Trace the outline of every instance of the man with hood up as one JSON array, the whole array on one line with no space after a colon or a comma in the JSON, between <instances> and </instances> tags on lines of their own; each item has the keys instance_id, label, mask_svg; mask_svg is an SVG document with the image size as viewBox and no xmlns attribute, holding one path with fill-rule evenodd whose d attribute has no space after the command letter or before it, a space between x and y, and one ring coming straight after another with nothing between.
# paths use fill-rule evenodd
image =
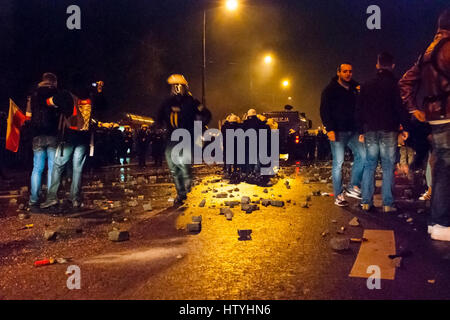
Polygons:
<instances>
[{"instance_id":1,"label":"man with hood up","mask_svg":"<svg viewBox=\"0 0 450 320\"><path fill-rule=\"evenodd\" d=\"M322 93L320 111L322 121L328 132L327 134L330 141L333 160L332 171L333 186L335 198L335 205L340 206L347 206L348 204L344 197L344 190L342 184L342 166L344 161L345 147L347 146L351 149L354 159L350 184L345 191L346 195L354 198L361 199L361 184L365 159L365 151L364 144L359 141L358 127L355 119L356 101L359 90L359 84L352 79L353 75L353 71L351 63L341 63L337 70L337 76L334 77Z\"/></svg>"}]
</instances>

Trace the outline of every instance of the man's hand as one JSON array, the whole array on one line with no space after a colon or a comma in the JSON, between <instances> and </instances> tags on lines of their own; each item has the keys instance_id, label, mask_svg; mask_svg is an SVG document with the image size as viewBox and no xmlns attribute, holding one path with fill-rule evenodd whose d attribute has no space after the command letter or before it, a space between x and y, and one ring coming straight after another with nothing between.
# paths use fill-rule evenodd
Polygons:
<instances>
[{"instance_id":1,"label":"man's hand","mask_svg":"<svg viewBox=\"0 0 450 320\"><path fill-rule=\"evenodd\" d=\"M425 122L426 121L426 117L424 112L419 110L414 110L412 113L417 120L421 122Z\"/></svg>"},{"instance_id":2,"label":"man's hand","mask_svg":"<svg viewBox=\"0 0 450 320\"><path fill-rule=\"evenodd\" d=\"M327 134L328 137L330 141L336 141L336 139L335 132L333 131L329 131Z\"/></svg>"},{"instance_id":3,"label":"man's hand","mask_svg":"<svg viewBox=\"0 0 450 320\"><path fill-rule=\"evenodd\" d=\"M360 143L364 143L365 139L364 141L364 136L365 135L361 134L359 136L359 141Z\"/></svg>"}]
</instances>

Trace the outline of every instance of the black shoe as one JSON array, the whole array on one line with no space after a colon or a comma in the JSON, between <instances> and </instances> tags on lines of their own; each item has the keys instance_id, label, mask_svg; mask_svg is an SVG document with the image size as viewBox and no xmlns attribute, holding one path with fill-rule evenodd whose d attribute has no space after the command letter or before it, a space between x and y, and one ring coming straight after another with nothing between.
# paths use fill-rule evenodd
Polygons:
<instances>
[{"instance_id":1,"label":"black shoe","mask_svg":"<svg viewBox=\"0 0 450 320\"><path fill-rule=\"evenodd\" d=\"M30 213L37 214L43 213L42 212L42 211L39 205L39 204L35 203L37 204L30 204L29 209Z\"/></svg>"}]
</instances>

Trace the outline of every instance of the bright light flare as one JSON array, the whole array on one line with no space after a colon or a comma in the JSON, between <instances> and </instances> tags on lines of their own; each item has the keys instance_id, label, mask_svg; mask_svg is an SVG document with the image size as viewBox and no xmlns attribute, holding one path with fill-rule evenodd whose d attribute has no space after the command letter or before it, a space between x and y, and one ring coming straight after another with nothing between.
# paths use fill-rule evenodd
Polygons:
<instances>
[{"instance_id":1,"label":"bright light flare","mask_svg":"<svg viewBox=\"0 0 450 320\"><path fill-rule=\"evenodd\" d=\"M266 55L264 58L264 63L267 64L271 64L273 60L272 56L270 55Z\"/></svg>"},{"instance_id":2,"label":"bright light flare","mask_svg":"<svg viewBox=\"0 0 450 320\"><path fill-rule=\"evenodd\" d=\"M226 2L226 6L227 10L232 11L233 11L237 10L238 6L238 1L236 0L227 0Z\"/></svg>"}]
</instances>

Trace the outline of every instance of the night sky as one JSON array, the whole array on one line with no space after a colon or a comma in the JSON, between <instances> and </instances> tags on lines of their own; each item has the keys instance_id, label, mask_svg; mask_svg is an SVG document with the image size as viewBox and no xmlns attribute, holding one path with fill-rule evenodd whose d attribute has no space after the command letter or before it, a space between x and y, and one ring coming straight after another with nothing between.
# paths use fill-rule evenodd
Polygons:
<instances>
[{"instance_id":1,"label":"night sky","mask_svg":"<svg viewBox=\"0 0 450 320\"><path fill-rule=\"evenodd\" d=\"M253 104L258 112L282 109L290 95L295 109L306 113L316 127L321 124L319 113L320 93L334 75L338 64L344 61L353 61L355 80L364 82L375 73L376 54L387 49L397 58L397 76L403 74L432 39L437 27L436 23L439 12L448 5L448 0L315 0L241 1L238 12L226 12L219 1L195 0L81 0L0 0L0 33L2 48L0 64L2 72L0 83L0 111L8 111L8 97L12 97L23 110L27 92L32 85L38 82L43 72L50 71L58 75L60 86L70 90L72 75L82 71L88 79L106 81L105 94L108 100L111 120L117 120L122 112L132 112L153 116L169 90L164 80L172 73L182 73L189 80L192 93L201 100L201 42L203 9L207 8L207 104L214 116L211 126L217 126L217 121L230 112L241 114L251 107L250 82L253 82ZM380 5L382 16L382 29L373 31L366 28L367 7L373 4ZM67 30L66 25L66 7L75 3L81 7L81 30ZM269 68L261 63L263 55L270 51L274 57L274 64ZM281 89L280 80L286 77L293 83L288 90Z\"/></svg>"}]
</instances>

